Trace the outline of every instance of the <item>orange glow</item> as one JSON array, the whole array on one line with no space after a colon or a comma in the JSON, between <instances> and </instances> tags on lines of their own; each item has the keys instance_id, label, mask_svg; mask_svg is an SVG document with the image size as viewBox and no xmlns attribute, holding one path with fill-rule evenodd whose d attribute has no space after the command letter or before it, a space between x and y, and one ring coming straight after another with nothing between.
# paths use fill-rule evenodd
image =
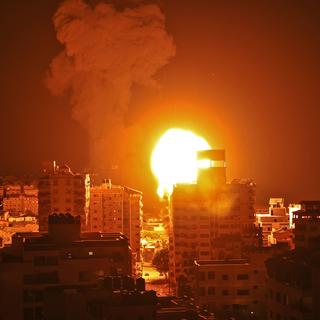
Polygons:
<instances>
[{"instance_id":1,"label":"orange glow","mask_svg":"<svg viewBox=\"0 0 320 320\"><path fill-rule=\"evenodd\" d=\"M157 192L160 197L162 197L166 194L172 194L173 186L178 183L195 183L197 179L197 173L199 166L197 159L197 151L209 149L211 148L207 141L203 138L189 131L175 128L166 131L158 141L152 153L151 160L151 168L158 181L158 188ZM201 168L210 166L210 161L206 160L201 162Z\"/></svg>"}]
</instances>

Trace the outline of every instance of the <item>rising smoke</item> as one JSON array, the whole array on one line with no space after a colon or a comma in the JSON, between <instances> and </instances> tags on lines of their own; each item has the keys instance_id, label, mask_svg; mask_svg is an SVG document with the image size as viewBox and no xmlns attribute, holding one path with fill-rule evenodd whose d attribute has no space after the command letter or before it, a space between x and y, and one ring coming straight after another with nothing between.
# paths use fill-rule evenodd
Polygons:
<instances>
[{"instance_id":1,"label":"rising smoke","mask_svg":"<svg viewBox=\"0 0 320 320\"><path fill-rule=\"evenodd\" d=\"M45 83L53 95L69 94L72 108L72 115L85 129L88 133L90 140L92 166L97 170L106 166L111 167L125 159L126 153L130 151L129 138L133 129L125 126L125 119L131 99L133 85L158 86L154 76L175 54L175 48L172 38L165 30L165 18L158 5L154 4L138 4L124 8L115 8L112 4L102 3L90 5L81 0L67 0L60 5L53 18L58 40L63 46L63 50L52 60Z\"/></svg>"}]
</instances>

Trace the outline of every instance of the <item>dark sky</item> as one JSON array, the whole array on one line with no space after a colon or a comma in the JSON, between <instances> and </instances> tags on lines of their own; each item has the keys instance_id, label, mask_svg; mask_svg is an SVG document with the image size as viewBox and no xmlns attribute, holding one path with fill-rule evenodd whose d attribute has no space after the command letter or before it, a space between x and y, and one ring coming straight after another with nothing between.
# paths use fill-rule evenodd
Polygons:
<instances>
[{"instance_id":1,"label":"dark sky","mask_svg":"<svg viewBox=\"0 0 320 320\"><path fill-rule=\"evenodd\" d=\"M320 199L319 101L320 41L320 2L303 0L233 1L175 0L164 2L163 7L167 20L167 28L174 38L177 49L176 57L157 75L164 88L156 94L140 89L135 92L130 110L135 110L130 120L144 126L145 138L141 145L141 153L127 181L133 187L142 189L148 198L155 186L149 167L149 157L154 143L164 130L172 126L190 129L205 137L213 147L227 149L228 178L248 177L257 181L257 203L264 203L269 196L285 197L287 201L298 201L302 199ZM86 133L71 116L71 111L67 97L60 98L52 97L43 84L43 79L51 60L60 50L52 23L52 17L60 2L55 0L2 0L0 4L1 64L1 82L0 133L2 138L0 164L0 173L37 172L43 159L54 159L68 163L77 170L83 170L89 166L89 140Z\"/></svg>"}]
</instances>

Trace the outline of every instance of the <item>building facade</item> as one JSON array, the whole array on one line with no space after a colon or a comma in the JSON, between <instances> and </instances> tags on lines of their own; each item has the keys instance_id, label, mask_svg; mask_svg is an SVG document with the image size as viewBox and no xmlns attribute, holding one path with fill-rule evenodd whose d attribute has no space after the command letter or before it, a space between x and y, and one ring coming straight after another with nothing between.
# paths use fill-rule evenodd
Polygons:
<instances>
[{"instance_id":1,"label":"building facade","mask_svg":"<svg viewBox=\"0 0 320 320\"><path fill-rule=\"evenodd\" d=\"M199 260L195 261L196 270L195 283L195 302L202 308L214 313L218 319L229 319L233 317L236 319L266 319L266 299L265 295L266 289L266 272L264 262L270 253L264 250L259 252L251 253L249 259L210 260Z\"/></svg>"},{"instance_id":2,"label":"building facade","mask_svg":"<svg viewBox=\"0 0 320 320\"><path fill-rule=\"evenodd\" d=\"M80 233L80 218L69 215L55 215L49 215L49 224L48 233L17 233L13 238L12 244L0 250L0 286L1 290L0 301L0 319L24 320L43 319L44 315L44 292L46 288L59 285L71 286L80 284L89 286L94 285L99 277L110 275L116 275L131 276L131 252L127 238L119 233L110 234L98 233Z\"/></svg>"},{"instance_id":3,"label":"building facade","mask_svg":"<svg viewBox=\"0 0 320 320\"><path fill-rule=\"evenodd\" d=\"M320 201L303 201L299 204L301 205L301 209L293 212L293 219L295 226L294 233L294 237L295 247L298 249L305 249L309 250L314 247L318 248L318 245L320 241Z\"/></svg>"},{"instance_id":4,"label":"building facade","mask_svg":"<svg viewBox=\"0 0 320 320\"><path fill-rule=\"evenodd\" d=\"M290 216L287 209L284 205L284 198L270 198L269 203L269 208L267 213L256 212L256 223L259 228L261 228L262 234L263 246L271 246L277 238L273 236L273 232L279 233L280 230L290 230Z\"/></svg>"},{"instance_id":5,"label":"building facade","mask_svg":"<svg viewBox=\"0 0 320 320\"><path fill-rule=\"evenodd\" d=\"M8 212L12 215L17 216L26 215L38 215L38 188L32 185L26 185L22 186L18 185L10 185L5 188L5 196L2 201L3 203L3 210Z\"/></svg>"},{"instance_id":6,"label":"building facade","mask_svg":"<svg viewBox=\"0 0 320 320\"><path fill-rule=\"evenodd\" d=\"M245 257L247 248L258 245L257 233L254 224L255 219L254 212L255 184L250 180L235 180L230 183L226 182L225 154L223 150L211 150L200 153L199 160L208 160L211 164L209 168L200 170L197 184L183 184L175 186L171 199L169 240L170 250L170 270L169 274L171 285L177 294L191 294L192 283L195 279L194 274L194 260L231 259L239 259ZM179 288L183 288L183 292L179 292Z\"/></svg>"},{"instance_id":7,"label":"building facade","mask_svg":"<svg viewBox=\"0 0 320 320\"><path fill-rule=\"evenodd\" d=\"M70 168L66 165L59 167L54 161L43 164L42 175L39 180L38 186L39 192L39 231L47 231L49 215L55 213L67 213L81 217L81 225L82 231L88 230L89 220L90 181L90 178L88 174L83 174L73 173Z\"/></svg>"},{"instance_id":8,"label":"building facade","mask_svg":"<svg viewBox=\"0 0 320 320\"><path fill-rule=\"evenodd\" d=\"M98 319L109 319L156 320L157 298L155 291L146 291L144 287L144 279L140 278L136 280L130 277L109 277L100 278L97 285L89 287L84 285L72 286L61 286L51 287L46 290L45 295L44 311L47 320L54 320L59 319L64 320L73 319L83 320Z\"/></svg>"},{"instance_id":9,"label":"building facade","mask_svg":"<svg viewBox=\"0 0 320 320\"><path fill-rule=\"evenodd\" d=\"M268 278L267 286L268 286L267 304L269 320L314 320L319 319L320 309L320 223L320 201L302 201L300 204L301 209L293 212L293 223L295 224L294 235L294 240L295 250L288 253L271 258L266 262Z\"/></svg>"},{"instance_id":10,"label":"building facade","mask_svg":"<svg viewBox=\"0 0 320 320\"><path fill-rule=\"evenodd\" d=\"M132 251L135 263L140 261L140 247L142 215L142 192L123 186L113 185L109 179L100 185L91 187L90 206L89 223L91 231L108 232L121 232L128 237Z\"/></svg>"}]
</instances>

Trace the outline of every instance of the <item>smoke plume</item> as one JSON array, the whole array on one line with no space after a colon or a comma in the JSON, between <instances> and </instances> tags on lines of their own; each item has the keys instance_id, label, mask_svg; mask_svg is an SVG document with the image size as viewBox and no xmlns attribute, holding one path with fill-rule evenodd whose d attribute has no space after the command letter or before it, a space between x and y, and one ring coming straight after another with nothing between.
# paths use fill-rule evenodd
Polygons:
<instances>
[{"instance_id":1,"label":"smoke plume","mask_svg":"<svg viewBox=\"0 0 320 320\"><path fill-rule=\"evenodd\" d=\"M53 95L69 94L72 108L72 115L87 131L90 139L92 164L96 168L101 168L118 163L118 159L125 156L125 150L130 150L127 137L131 135L131 129L125 126L125 120L132 93L133 85L158 86L154 76L175 54L175 48L172 38L165 30L165 18L159 7L155 4L143 4L128 8L116 9L112 4L100 3L92 6L81 0L67 0L60 5L53 18L58 40L63 46L63 50L52 60L45 83Z\"/></svg>"}]
</instances>

